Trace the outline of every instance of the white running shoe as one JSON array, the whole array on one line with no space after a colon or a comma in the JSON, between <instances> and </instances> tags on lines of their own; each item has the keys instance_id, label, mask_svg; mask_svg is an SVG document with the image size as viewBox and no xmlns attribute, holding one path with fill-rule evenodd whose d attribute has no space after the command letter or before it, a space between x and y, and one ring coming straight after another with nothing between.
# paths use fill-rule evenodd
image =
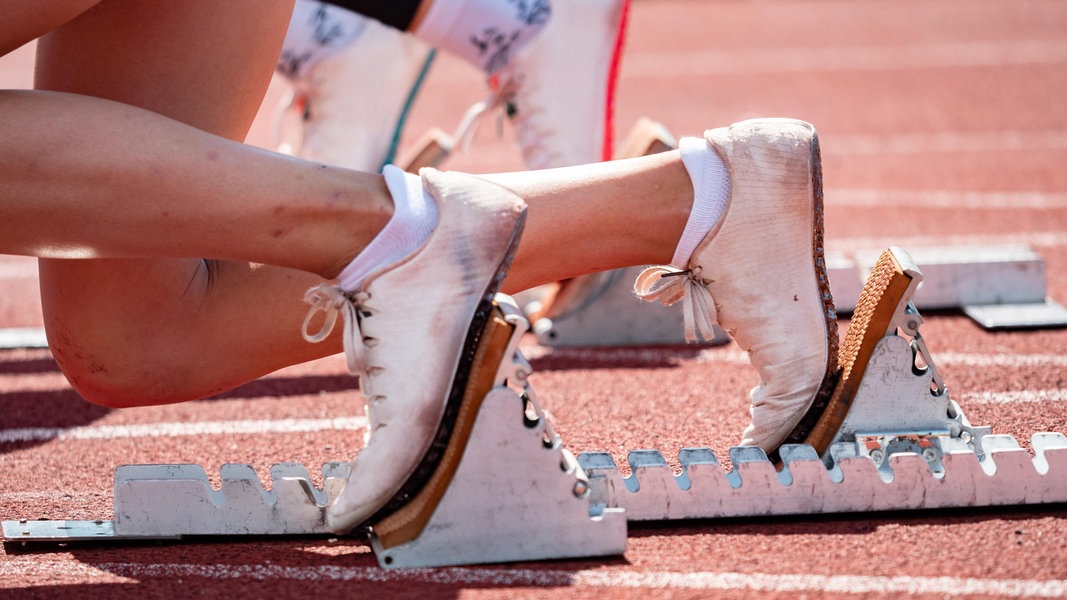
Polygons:
<instances>
[{"instance_id":1,"label":"white running shoe","mask_svg":"<svg viewBox=\"0 0 1067 600\"><path fill-rule=\"evenodd\" d=\"M377 172L394 160L407 114L433 57L432 49L413 37L355 13L323 3L298 0L278 69L293 84L293 90L277 119L276 146L280 152L337 166L368 172Z\"/></svg>"},{"instance_id":2,"label":"white running shoe","mask_svg":"<svg viewBox=\"0 0 1067 600\"><path fill-rule=\"evenodd\" d=\"M799 120L772 119L747 121L705 132L706 143L721 156L729 171L731 194L723 217L696 248L684 272L672 267L651 267L640 275L634 289L641 298L669 304L685 299L688 330L711 331L711 323L718 322L747 354L759 373L762 383L751 391L751 424L745 429L741 443L773 452L787 438L817 398L822 402L832 391L837 374L838 329L826 272L823 245L823 206L819 149L814 127Z\"/></svg>"},{"instance_id":3,"label":"white running shoe","mask_svg":"<svg viewBox=\"0 0 1067 600\"><path fill-rule=\"evenodd\" d=\"M366 400L370 425L365 445L352 464L347 486L327 509L328 527L341 534L395 509L422 486L446 446L471 367L473 350L488 318L491 301L504 278L517 245L525 217L525 205L519 197L501 187L470 175L422 170L423 185L439 206L438 224L426 242L411 255L366 277L361 289L347 293L327 283L308 291L307 301L313 305L303 332L308 340L324 339L340 312L345 321L345 351ZM310 320L320 311L327 313L324 329L314 336L307 331Z\"/></svg>"},{"instance_id":4,"label":"white running shoe","mask_svg":"<svg viewBox=\"0 0 1067 600\"><path fill-rule=\"evenodd\" d=\"M514 125L518 143L526 168L532 170L586 164L611 159L613 148L613 118L614 96L620 68L630 0L567 0L553 3L551 16L542 31L500 71L489 79L491 93L489 99L472 107L465 116L453 137L458 145L464 145L472 134L478 121L487 113L498 108L504 110Z\"/></svg>"},{"instance_id":5,"label":"white running shoe","mask_svg":"<svg viewBox=\"0 0 1067 600\"><path fill-rule=\"evenodd\" d=\"M542 32L500 74L499 83L506 100L508 114L514 126L526 167L530 169L552 168L610 160L613 152L613 122L614 96L620 68L630 0L566 0L553 3L551 17Z\"/></svg>"},{"instance_id":6,"label":"white running shoe","mask_svg":"<svg viewBox=\"0 0 1067 600\"><path fill-rule=\"evenodd\" d=\"M630 0L563 0L552 3L552 15L539 35L488 82L492 91L490 99L471 108L454 137L462 145L470 137L483 113L498 107L504 110L512 123L525 167L531 170L564 167L610 160L613 156L614 100L621 64ZM600 287L607 274L593 274L542 286L526 293L538 306L531 315L532 319L555 316L566 310L577 296L587 296Z\"/></svg>"}]
</instances>

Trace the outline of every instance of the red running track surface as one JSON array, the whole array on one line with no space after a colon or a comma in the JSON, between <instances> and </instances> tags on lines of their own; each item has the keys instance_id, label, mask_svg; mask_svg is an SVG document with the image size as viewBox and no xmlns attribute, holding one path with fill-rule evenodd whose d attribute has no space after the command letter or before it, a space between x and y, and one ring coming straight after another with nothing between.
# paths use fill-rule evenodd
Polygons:
<instances>
[{"instance_id":1,"label":"red running track surface","mask_svg":"<svg viewBox=\"0 0 1067 600\"><path fill-rule=\"evenodd\" d=\"M655 118L680 135L754 116L792 116L812 121L820 129L827 194L827 246L831 251L900 246L1029 243L1047 260L1050 297L1067 304L1067 4L1057 0L846 1L806 0L771 2L638 0L634 7L617 105L617 138L641 115ZM343 538L155 545L76 545L40 553L0 552L0 597L260 597L266 594L375 597L552 598L565 595L625 598L720 598L1047 597L1067 597L1067 513L1062 506L654 524L633 527L625 557L399 573L381 572L367 546ZM253 463L263 478L272 462L295 461L310 465L351 458L360 447L361 401L337 357L286 370L214 399L165 407L113 411L89 405L70 390L45 350L5 350L0 359L0 518L111 518L111 469L122 463L194 462L215 473L223 462ZM711 446L721 457L736 440L746 417L744 394L756 382L731 345L699 352L677 348L549 352L530 343L536 387L572 451L609 450L621 464L630 448L658 448L671 457L683 446ZM1027 441L1034 431L1067 431L1067 330L988 333L958 314L927 315L924 334L947 382L973 422ZM448 130L483 92L477 72L442 56L416 106L406 145L433 124ZM4 257L0 259L0 328L41 325L32 260ZM501 140L483 125L469 154L455 157L448 167L478 172L521 168L508 131ZM3 87L28 86L31 51L26 49L0 60ZM285 89L273 85L249 142L269 146L269 115ZM341 429L295 432L291 418L314 427L335 416L350 418ZM12 442L12 436L42 428L75 428L60 438L45 432L32 442Z\"/></svg>"}]
</instances>

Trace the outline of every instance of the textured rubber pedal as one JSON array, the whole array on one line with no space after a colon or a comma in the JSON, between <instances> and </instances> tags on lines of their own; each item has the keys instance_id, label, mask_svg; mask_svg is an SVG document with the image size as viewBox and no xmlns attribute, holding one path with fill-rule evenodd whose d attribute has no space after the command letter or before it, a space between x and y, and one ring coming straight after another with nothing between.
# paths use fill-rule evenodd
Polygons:
<instances>
[{"instance_id":1,"label":"textured rubber pedal","mask_svg":"<svg viewBox=\"0 0 1067 600\"><path fill-rule=\"evenodd\" d=\"M382 547L388 549L407 543L419 537L451 482L469 441L471 432L484 400L494 386L499 365L504 361L515 326L506 321L500 308L494 303L489 319L480 338L461 404L449 442L439 463L428 481L414 497L402 507L372 525L371 530Z\"/></svg>"},{"instance_id":2,"label":"textured rubber pedal","mask_svg":"<svg viewBox=\"0 0 1067 600\"><path fill-rule=\"evenodd\" d=\"M616 159L634 158L672 150L677 148L677 142L668 129L662 124L645 117L640 117L628 133L614 157Z\"/></svg>"},{"instance_id":3,"label":"textured rubber pedal","mask_svg":"<svg viewBox=\"0 0 1067 600\"><path fill-rule=\"evenodd\" d=\"M906 295L912 280L892 250L886 250L881 255L866 281L839 352L840 377L826 407L804 442L814 448L820 455L824 454L844 421L862 381L873 351L880 340L891 333L892 323L902 302L908 302Z\"/></svg>"},{"instance_id":4,"label":"textured rubber pedal","mask_svg":"<svg viewBox=\"0 0 1067 600\"><path fill-rule=\"evenodd\" d=\"M453 139L439 128L433 128L428 131L414 144L415 150L413 154L404 165L404 170L410 173L417 173L423 167L438 167L450 155L453 148Z\"/></svg>"}]
</instances>

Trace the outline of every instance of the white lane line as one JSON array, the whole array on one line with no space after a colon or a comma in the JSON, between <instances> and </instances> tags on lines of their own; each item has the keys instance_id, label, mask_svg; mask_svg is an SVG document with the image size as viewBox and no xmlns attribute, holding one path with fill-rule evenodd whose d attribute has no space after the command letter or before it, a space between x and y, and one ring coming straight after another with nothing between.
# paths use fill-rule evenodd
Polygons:
<instances>
[{"instance_id":1,"label":"white lane line","mask_svg":"<svg viewBox=\"0 0 1067 600\"><path fill-rule=\"evenodd\" d=\"M5 561L0 561L0 580L6 580L10 586L15 581L19 581L19 589L30 589L37 586L57 585L57 578L67 579L71 578L92 579L91 583L138 583L135 579L119 576L87 564L72 562L63 562L38 558L29 563L18 559L12 561L10 554ZM48 572L54 573L55 577L49 582L48 578ZM5 585L0 585L0 590L4 589Z\"/></svg>"},{"instance_id":2,"label":"white lane line","mask_svg":"<svg viewBox=\"0 0 1067 600\"><path fill-rule=\"evenodd\" d=\"M377 567L310 566L246 565L171 563L78 563L54 561L18 560L0 563L0 576L42 579L42 584L56 577L69 576L142 580L152 578L199 578L211 580L255 581L288 580L319 582L324 580L371 583L401 583L529 587L586 587L610 589L675 589L731 591L746 590L770 593L806 592L846 594L936 594L944 596L980 596L1057 598L1067 594L1067 580L962 578L955 577L832 575L720 572L669 572L606 568L602 570L561 570L465 568L415 569L385 571Z\"/></svg>"},{"instance_id":3,"label":"white lane line","mask_svg":"<svg viewBox=\"0 0 1067 600\"><path fill-rule=\"evenodd\" d=\"M995 152L1038 150L1058 150L1067 148L1067 130L1050 130L1028 131L997 130L962 132L928 131L896 134L823 136L823 155L862 155L915 154Z\"/></svg>"},{"instance_id":4,"label":"white lane line","mask_svg":"<svg viewBox=\"0 0 1067 600\"><path fill-rule=\"evenodd\" d=\"M153 423L123 425L94 425L69 428L25 428L0 430L0 443L58 440L88 440L142 437L169 437L199 435L215 435L312 432L332 430L361 430L366 428L368 423L365 416L313 419L293 419Z\"/></svg>"},{"instance_id":5,"label":"white lane line","mask_svg":"<svg viewBox=\"0 0 1067 600\"><path fill-rule=\"evenodd\" d=\"M0 443L33 442L56 440L89 440L143 437L172 437L198 435L217 435L312 432L335 430L364 430L368 424L365 416L318 419L296 419L194 422L180 423L150 423L131 425L91 425L69 428L17 428L0 430ZM1067 402L1067 390L1060 389L996 392L962 392L957 399L963 404L997 404ZM748 360L741 352L721 353L709 361L738 364ZM1004 364L993 357L988 361L981 361L987 365ZM655 360L671 359L668 354L662 353ZM595 360L606 360L601 356ZM945 360L938 364L948 364Z\"/></svg>"},{"instance_id":6,"label":"white lane line","mask_svg":"<svg viewBox=\"0 0 1067 600\"><path fill-rule=\"evenodd\" d=\"M1013 368L1030 367L1038 368L1051 367L1067 367L1067 355L1053 354L977 354L944 352L932 354L936 364L977 367L992 367L1001 366Z\"/></svg>"},{"instance_id":7,"label":"white lane line","mask_svg":"<svg viewBox=\"0 0 1067 600\"><path fill-rule=\"evenodd\" d=\"M1067 40L1020 40L1003 41L918 44L898 46L796 47L731 50L640 52L628 57L622 72L623 78L674 78L681 77L853 71L874 71L1013 66L1024 65L1055 65L1067 63Z\"/></svg>"},{"instance_id":8,"label":"white lane line","mask_svg":"<svg viewBox=\"0 0 1067 600\"><path fill-rule=\"evenodd\" d=\"M1067 246L1067 229L1046 231L990 233L982 234L954 234L948 233L935 235L830 237L826 240L828 251L850 252L883 248L889 245L899 246L904 248L988 245L1020 245L1054 247ZM856 200L847 200L848 190L834 195L830 201L842 206L867 206L884 203L888 207L894 207L892 196L881 196L881 192L869 192L855 195ZM971 207L970 203L979 203L986 207L1011 208L1011 198L1016 197L1009 193L1001 198L974 196L964 200L963 208ZM43 329L13 330L12 335L31 336L33 344L46 345ZM910 205L920 205L924 196L906 192L893 192L901 198L911 197ZM944 206L951 206L951 196L925 196ZM1031 197L1028 208L1039 208L1046 200ZM1060 202L1063 198L1057 196L1046 201L1050 203ZM992 206L1002 202L1004 206Z\"/></svg>"},{"instance_id":9,"label":"white lane line","mask_svg":"<svg viewBox=\"0 0 1067 600\"><path fill-rule=\"evenodd\" d=\"M910 207L929 208L1004 209L1010 210L1029 209L1067 209L1067 193L1055 193L1012 191L989 192L919 190L834 189L826 191L826 203L831 207L867 207L890 208Z\"/></svg>"},{"instance_id":10,"label":"white lane line","mask_svg":"<svg viewBox=\"0 0 1067 600\"><path fill-rule=\"evenodd\" d=\"M55 372L29 373L13 372L9 373L0 373L0 393L7 395L30 392L48 392L59 393L72 391L67 380L61 373Z\"/></svg>"},{"instance_id":11,"label":"white lane line","mask_svg":"<svg viewBox=\"0 0 1067 600\"><path fill-rule=\"evenodd\" d=\"M47 502L68 503L81 505L96 501L105 496L103 493L59 491L8 491L0 492L0 502L34 503ZM111 497L110 492L105 497Z\"/></svg>"},{"instance_id":12,"label":"white lane line","mask_svg":"<svg viewBox=\"0 0 1067 600\"><path fill-rule=\"evenodd\" d=\"M43 328L35 327L33 328L6 328L0 329L0 349L29 348L44 348L48 347L47 337Z\"/></svg>"},{"instance_id":13,"label":"white lane line","mask_svg":"<svg viewBox=\"0 0 1067 600\"><path fill-rule=\"evenodd\" d=\"M661 363L673 364L692 359L704 363L748 364L748 356L734 347L704 349L697 351L674 348L647 348L643 349L623 348L554 348L535 346L522 349L529 359L556 359L566 361L581 361L601 364L618 362ZM1053 354L981 354L943 352L933 354L937 365L1020 368L1067 367L1067 355Z\"/></svg>"},{"instance_id":14,"label":"white lane line","mask_svg":"<svg viewBox=\"0 0 1067 600\"><path fill-rule=\"evenodd\" d=\"M683 348L605 348L528 346L521 349L528 359L555 359L563 361L579 361L599 364L617 362L654 363L661 362L674 364L691 359L703 363L748 364L747 355L731 346L691 350ZM976 353L936 352L934 358L937 365L980 367L1030 368L1067 367L1067 355L1057 354ZM23 392L57 392L70 388L61 373L41 373L30 380L22 373L0 373L0 392L7 394Z\"/></svg>"},{"instance_id":15,"label":"white lane line","mask_svg":"<svg viewBox=\"0 0 1067 600\"><path fill-rule=\"evenodd\" d=\"M1067 389L1048 389L1047 390L992 392L974 392L966 393L961 396L961 403L965 406L970 403L983 404L1043 403L1058 402L1067 402Z\"/></svg>"},{"instance_id":16,"label":"white lane line","mask_svg":"<svg viewBox=\"0 0 1067 600\"><path fill-rule=\"evenodd\" d=\"M1061 247L1067 245L1067 230L1054 231L1016 232L980 234L945 234L856 237L828 237L826 241L827 250L841 252L877 249L892 245L905 248L986 245L1005 245L1016 244L1032 246Z\"/></svg>"},{"instance_id":17,"label":"white lane line","mask_svg":"<svg viewBox=\"0 0 1067 600\"><path fill-rule=\"evenodd\" d=\"M14 262L0 262L0 280L19 279L38 279L38 267L35 260L29 261L20 261Z\"/></svg>"}]
</instances>

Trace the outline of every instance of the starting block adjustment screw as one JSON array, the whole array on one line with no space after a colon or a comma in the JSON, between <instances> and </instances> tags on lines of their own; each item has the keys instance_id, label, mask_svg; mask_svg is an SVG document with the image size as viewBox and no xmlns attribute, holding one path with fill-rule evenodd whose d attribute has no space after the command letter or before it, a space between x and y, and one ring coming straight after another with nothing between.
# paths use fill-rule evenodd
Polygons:
<instances>
[{"instance_id":1,"label":"starting block adjustment screw","mask_svg":"<svg viewBox=\"0 0 1067 600\"><path fill-rule=\"evenodd\" d=\"M574 496L578 498L583 498L588 494L589 490L589 486L585 481L581 480L577 480L574 485L573 492Z\"/></svg>"},{"instance_id":2,"label":"starting block adjustment screw","mask_svg":"<svg viewBox=\"0 0 1067 600\"><path fill-rule=\"evenodd\" d=\"M925 448L922 452L922 456L928 463L932 463L936 461L937 457L937 453L936 449L932 448Z\"/></svg>"},{"instance_id":3,"label":"starting block adjustment screw","mask_svg":"<svg viewBox=\"0 0 1067 600\"><path fill-rule=\"evenodd\" d=\"M881 465L885 458L884 451L880 449L875 449L870 451L870 457L877 465Z\"/></svg>"}]
</instances>

